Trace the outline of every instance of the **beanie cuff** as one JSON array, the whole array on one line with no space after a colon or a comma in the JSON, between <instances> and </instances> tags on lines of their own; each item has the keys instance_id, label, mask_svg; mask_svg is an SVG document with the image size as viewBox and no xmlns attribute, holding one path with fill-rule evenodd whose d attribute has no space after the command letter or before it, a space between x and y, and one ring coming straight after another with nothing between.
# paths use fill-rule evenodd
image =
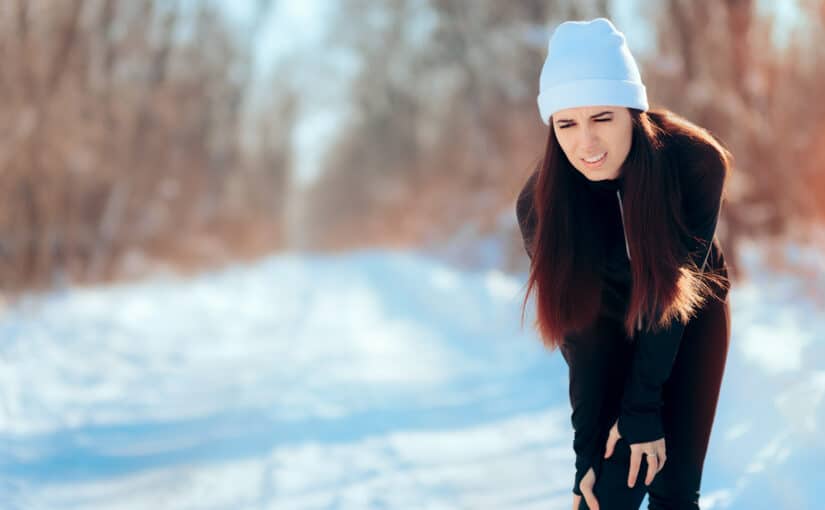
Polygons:
<instances>
[{"instance_id":1,"label":"beanie cuff","mask_svg":"<svg viewBox=\"0 0 825 510\"><path fill-rule=\"evenodd\" d=\"M563 83L553 87L549 87L541 91L537 98L540 115L544 124L549 125L549 118L553 113L566 108L603 105L608 106L622 106L646 111L649 109L645 86L638 82L622 80L578 80Z\"/></svg>"}]
</instances>

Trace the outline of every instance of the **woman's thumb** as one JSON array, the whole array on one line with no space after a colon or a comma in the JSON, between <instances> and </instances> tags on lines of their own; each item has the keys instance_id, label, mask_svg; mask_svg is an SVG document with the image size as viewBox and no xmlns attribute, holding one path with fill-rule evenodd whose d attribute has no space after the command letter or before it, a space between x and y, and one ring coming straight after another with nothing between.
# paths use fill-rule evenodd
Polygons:
<instances>
[{"instance_id":1,"label":"woman's thumb","mask_svg":"<svg viewBox=\"0 0 825 510\"><path fill-rule=\"evenodd\" d=\"M599 504L597 499L592 491L583 492L585 501L586 501L587 505L590 510L599 510Z\"/></svg>"},{"instance_id":2,"label":"woman's thumb","mask_svg":"<svg viewBox=\"0 0 825 510\"><path fill-rule=\"evenodd\" d=\"M612 435L608 437L605 454L604 457L605 459L610 457L613 453L615 445L617 441L617 437Z\"/></svg>"},{"instance_id":3,"label":"woman's thumb","mask_svg":"<svg viewBox=\"0 0 825 510\"><path fill-rule=\"evenodd\" d=\"M589 510L599 510L599 504L594 492L594 488L596 480L592 466L588 471L583 480L585 483L581 487L581 491L585 500Z\"/></svg>"}]
</instances>

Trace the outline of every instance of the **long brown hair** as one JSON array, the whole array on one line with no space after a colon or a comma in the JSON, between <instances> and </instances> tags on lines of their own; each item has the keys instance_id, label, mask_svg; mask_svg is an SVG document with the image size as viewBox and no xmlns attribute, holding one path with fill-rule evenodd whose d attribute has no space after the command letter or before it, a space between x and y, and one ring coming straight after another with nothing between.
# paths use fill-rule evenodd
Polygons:
<instances>
[{"instance_id":1,"label":"long brown hair","mask_svg":"<svg viewBox=\"0 0 825 510\"><path fill-rule=\"evenodd\" d=\"M661 108L646 112L630 108L633 126L631 148L622 168L623 188L622 201L632 277L632 287L624 325L628 337L632 338L639 322L648 330L656 330L667 326L675 318L685 323L713 293L713 284L726 284L724 276L710 272L704 272L691 261L685 241L690 236L682 211L682 191L680 171L693 172L695 178L701 179L701 172L723 171L727 177L732 159L730 152L711 133L670 111ZM532 211L537 220L531 245L531 268L522 309L522 316L531 291L536 290L537 313L536 326L545 345L552 350L560 345L565 334L583 329L595 320L601 307L602 281L597 266L603 262L599 228L595 228L594 208L584 180L575 177L577 171L570 163L555 138L551 117L545 153L539 165L533 196Z\"/></svg>"}]
</instances>

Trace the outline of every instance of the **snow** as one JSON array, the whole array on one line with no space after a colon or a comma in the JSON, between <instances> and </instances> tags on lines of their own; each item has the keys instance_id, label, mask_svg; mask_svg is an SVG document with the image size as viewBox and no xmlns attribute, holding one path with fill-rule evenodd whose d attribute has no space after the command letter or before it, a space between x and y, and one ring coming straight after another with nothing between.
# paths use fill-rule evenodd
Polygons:
<instances>
[{"instance_id":1,"label":"snow","mask_svg":"<svg viewBox=\"0 0 825 510\"><path fill-rule=\"evenodd\" d=\"M4 508L59 509L206 508L341 509L568 509L572 503L573 457L565 365L559 353L548 353L534 335L530 306L522 330L519 312L527 275L490 269L462 270L426 255L399 251L364 251L338 255L286 254L190 279L164 278L133 284L72 290L29 298L0 315L0 498ZM731 297L733 316L731 349L704 473L701 504L703 509L817 508L825 478L825 439L818 432L825 419L825 318L809 291L812 279L768 270L758 248L745 251L749 278L735 284Z\"/></svg>"}]
</instances>

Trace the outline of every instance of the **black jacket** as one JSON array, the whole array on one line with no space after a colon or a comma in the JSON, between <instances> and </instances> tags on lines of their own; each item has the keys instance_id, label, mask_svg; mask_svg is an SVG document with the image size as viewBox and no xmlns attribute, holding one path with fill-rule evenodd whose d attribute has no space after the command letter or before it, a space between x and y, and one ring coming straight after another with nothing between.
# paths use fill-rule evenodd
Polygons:
<instances>
[{"instance_id":1,"label":"black jacket","mask_svg":"<svg viewBox=\"0 0 825 510\"><path fill-rule=\"evenodd\" d=\"M686 326L675 319L668 328L657 332L637 331L630 375L621 398L621 408L618 418L618 430L628 444L653 441L665 437L660 416L662 387L670 373ZM698 240L685 240L697 266L727 276L725 259L715 234L720 209L726 169L719 158L708 146L688 150L673 146L678 163L684 217L689 230ZM600 220L605 260L604 266L594 269L600 271L604 282L600 317L610 317L622 324L628 304L631 286L631 272L624 228L621 198L623 179L592 182L575 170L576 176L587 183L586 189L592 194L592 202L597 209L595 217ZM599 423L600 409L597 396L607 390L599 384L599 367L589 363L572 363L568 360L570 371L570 395L574 433L573 447L576 454L576 473L573 492L580 495L579 483L591 466L599 476L602 450L610 424ZM532 206L533 190L538 174L537 170L528 179L517 200L516 212L527 254L532 259L531 246L537 220ZM724 299L729 289L726 285L720 298Z\"/></svg>"}]
</instances>

